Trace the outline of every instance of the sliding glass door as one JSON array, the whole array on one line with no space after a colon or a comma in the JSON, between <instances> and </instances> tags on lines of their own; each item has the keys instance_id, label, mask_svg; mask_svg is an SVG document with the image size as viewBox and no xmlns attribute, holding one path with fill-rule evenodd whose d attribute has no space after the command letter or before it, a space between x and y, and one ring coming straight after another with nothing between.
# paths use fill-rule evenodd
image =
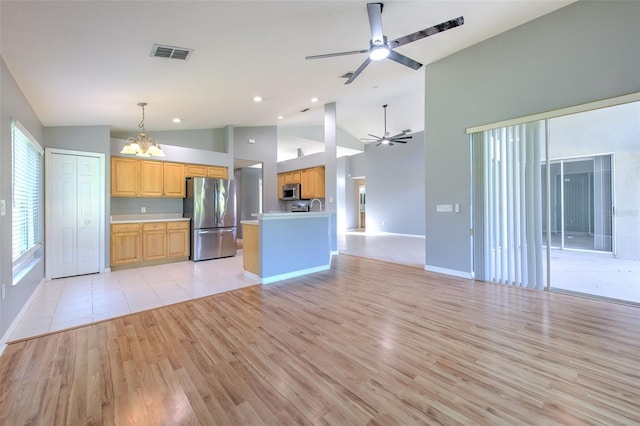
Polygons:
<instances>
[{"instance_id":1,"label":"sliding glass door","mask_svg":"<svg viewBox=\"0 0 640 426\"><path fill-rule=\"evenodd\" d=\"M478 279L493 281L533 288L584 293L602 297L640 303L640 101L529 123L481 131L471 135L472 144L474 273Z\"/></svg>"}]
</instances>

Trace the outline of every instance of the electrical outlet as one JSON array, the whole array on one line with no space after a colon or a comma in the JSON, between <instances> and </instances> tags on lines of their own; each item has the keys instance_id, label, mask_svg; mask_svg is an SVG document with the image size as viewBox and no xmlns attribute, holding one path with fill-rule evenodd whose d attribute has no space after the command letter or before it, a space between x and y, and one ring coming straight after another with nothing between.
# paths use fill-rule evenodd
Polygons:
<instances>
[{"instance_id":1,"label":"electrical outlet","mask_svg":"<svg viewBox=\"0 0 640 426\"><path fill-rule=\"evenodd\" d=\"M146 207L141 207L141 213L146 213Z\"/></svg>"},{"instance_id":2,"label":"electrical outlet","mask_svg":"<svg viewBox=\"0 0 640 426\"><path fill-rule=\"evenodd\" d=\"M6 203L4 199L2 200L0 200L0 216L5 216L6 214Z\"/></svg>"},{"instance_id":3,"label":"electrical outlet","mask_svg":"<svg viewBox=\"0 0 640 426\"><path fill-rule=\"evenodd\" d=\"M6 285L4 284L2 284L1 289L1 298L4 299L5 299L6 295Z\"/></svg>"}]
</instances>

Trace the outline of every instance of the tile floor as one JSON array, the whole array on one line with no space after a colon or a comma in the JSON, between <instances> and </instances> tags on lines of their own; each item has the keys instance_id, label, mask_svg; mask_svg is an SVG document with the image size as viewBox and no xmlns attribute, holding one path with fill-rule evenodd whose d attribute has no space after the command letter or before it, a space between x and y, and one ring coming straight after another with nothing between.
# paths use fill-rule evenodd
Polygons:
<instances>
[{"instance_id":1,"label":"tile floor","mask_svg":"<svg viewBox=\"0 0 640 426\"><path fill-rule=\"evenodd\" d=\"M245 276L243 272L241 249L235 257L199 262L181 262L156 266L139 268L46 281L40 286L24 316L9 339L11 341L75 327L128 314L257 284L255 279Z\"/></svg>"}]
</instances>

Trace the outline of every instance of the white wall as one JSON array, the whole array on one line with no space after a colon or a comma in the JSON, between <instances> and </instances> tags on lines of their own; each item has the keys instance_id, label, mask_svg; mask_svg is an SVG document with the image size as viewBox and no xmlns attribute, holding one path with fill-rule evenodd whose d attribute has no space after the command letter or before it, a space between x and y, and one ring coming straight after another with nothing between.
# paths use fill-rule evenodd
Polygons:
<instances>
[{"instance_id":1,"label":"white wall","mask_svg":"<svg viewBox=\"0 0 640 426\"><path fill-rule=\"evenodd\" d=\"M465 128L623 95L640 91L640 25L640 2L614 1L580 1L464 50L427 66L425 72L425 111L426 147L424 164L426 175L426 262L428 266L466 273L471 272L470 219L470 159L468 138ZM436 213L436 204L458 202L462 205L460 214Z\"/></svg>"}]
</instances>

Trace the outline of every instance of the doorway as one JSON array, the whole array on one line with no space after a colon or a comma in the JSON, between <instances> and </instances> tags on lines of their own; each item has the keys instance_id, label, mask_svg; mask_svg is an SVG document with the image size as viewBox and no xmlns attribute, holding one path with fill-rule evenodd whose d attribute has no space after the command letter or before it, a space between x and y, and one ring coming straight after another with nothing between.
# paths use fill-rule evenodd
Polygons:
<instances>
[{"instance_id":1,"label":"doorway","mask_svg":"<svg viewBox=\"0 0 640 426\"><path fill-rule=\"evenodd\" d=\"M366 187L362 182L358 187L358 207L359 205L358 226L359 230L364 231L366 230Z\"/></svg>"}]
</instances>

